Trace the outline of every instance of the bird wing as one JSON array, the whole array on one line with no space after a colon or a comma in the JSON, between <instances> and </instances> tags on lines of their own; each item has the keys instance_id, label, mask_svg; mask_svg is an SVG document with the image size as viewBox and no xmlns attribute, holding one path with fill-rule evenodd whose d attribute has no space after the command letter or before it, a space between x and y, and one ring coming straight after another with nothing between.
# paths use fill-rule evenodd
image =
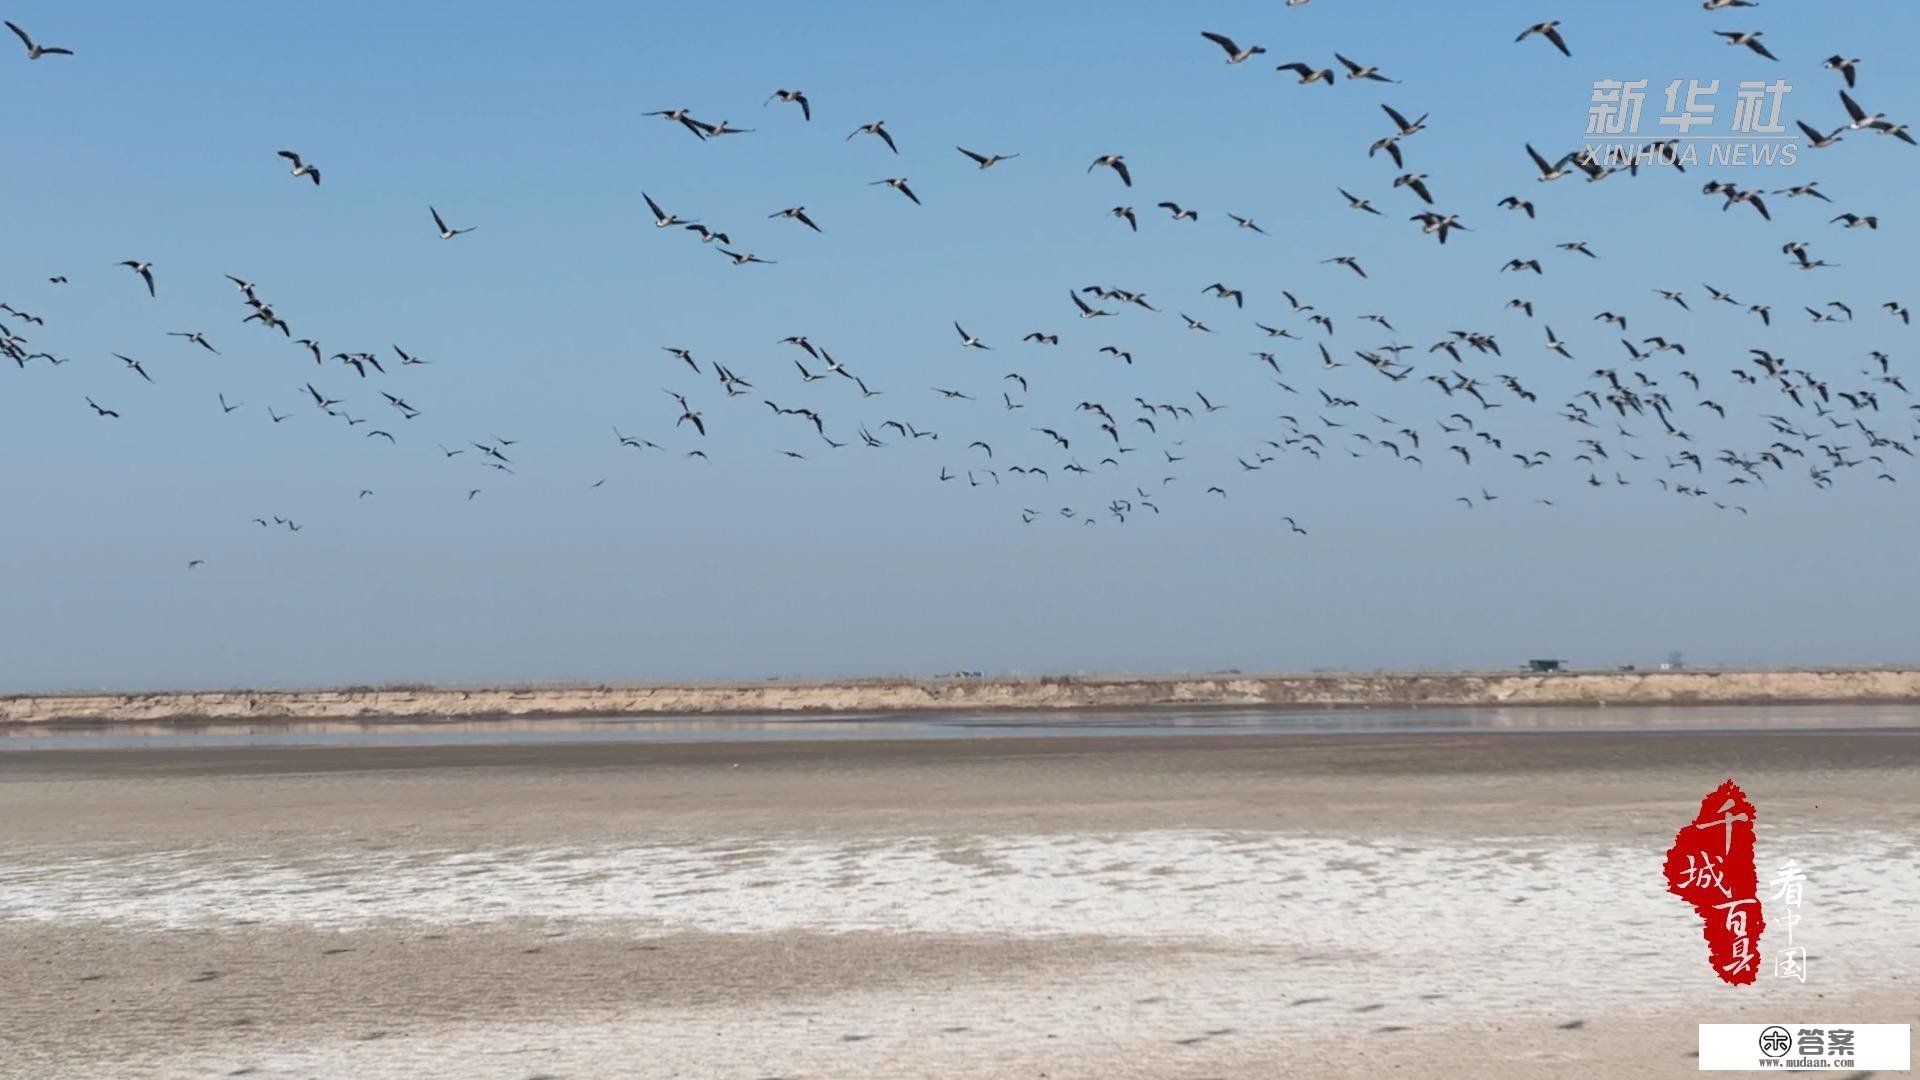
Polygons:
<instances>
[{"instance_id":1,"label":"bird wing","mask_svg":"<svg viewBox=\"0 0 1920 1080\"><path fill-rule=\"evenodd\" d=\"M982 155L962 147L956 146L956 149L964 155L978 163L984 164L987 159Z\"/></svg>"},{"instance_id":2,"label":"bird wing","mask_svg":"<svg viewBox=\"0 0 1920 1080\"><path fill-rule=\"evenodd\" d=\"M430 206L430 212L438 228L443 232L448 231L443 218L438 214L437 209ZM659 208L655 207L656 215ZM652 201L648 199L650 206Z\"/></svg>"},{"instance_id":3,"label":"bird wing","mask_svg":"<svg viewBox=\"0 0 1920 1080\"><path fill-rule=\"evenodd\" d=\"M1230 57L1236 55L1239 50L1237 44L1231 39L1223 35L1212 32L1203 31L1201 36L1219 45Z\"/></svg>"},{"instance_id":4,"label":"bird wing","mask_svg":"<svg viewBox=\"0 0 1920 1080\"><path fill-rule=\"evenodd\" d=\"M25 31L11 21L7 21L5 24L23 43L30 50L34 47L32 41Z\"/></svg>"}]
</instances>

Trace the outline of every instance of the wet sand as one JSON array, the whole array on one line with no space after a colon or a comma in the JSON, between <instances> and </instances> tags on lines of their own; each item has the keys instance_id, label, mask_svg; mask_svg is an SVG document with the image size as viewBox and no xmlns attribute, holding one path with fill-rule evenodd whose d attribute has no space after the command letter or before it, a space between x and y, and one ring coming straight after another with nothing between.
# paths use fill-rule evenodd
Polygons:
<instances>
[{"instance_id":1,"label":"wet sand","mask_svg":"<svg viewBox=\"0 0 1920 1080\"><path fill-rule=\"evenodd\" d=\"M1696 1022L1920 1022L1920 921L1910 917L1920 867L1920 731L1840 730L1727 734L1618 732L1154 737L26 752L0 754L0 956L8 957L0 1077L872 1077L1690 1076ZM1729 989L1707 976L1697 921L1662 891L1658 867L1674 828L1729 774L1757 803L1762 868L1792 854L1810 872L1798 941L1810 948L1809 979Z\"/></svg>"}]
</instances>

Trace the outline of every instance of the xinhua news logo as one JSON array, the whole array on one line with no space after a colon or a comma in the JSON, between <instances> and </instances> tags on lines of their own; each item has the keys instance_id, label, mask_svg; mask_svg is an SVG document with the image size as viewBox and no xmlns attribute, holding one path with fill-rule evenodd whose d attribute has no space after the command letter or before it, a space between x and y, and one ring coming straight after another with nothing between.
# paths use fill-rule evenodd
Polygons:
<instances>
[{"instance_id":1,"label":"xinhua news logo","mask_svg":"<svg viewBox=\"0 0 1920 1080\"><path fill-rule=\"evenodd\" d=\"M1699 1067L1700 1071L1830 1070L1847 1072L1910 1069L1911 1027L1906 1024L1842 1024L1780 1023L1772 1024L1699 1024Z\"/></svg>"},{"instance_id":2,"label":"xinhua news logo","mask_svg":"<svg viewBox=\"0 0 1920 1080\"><path fill-rule=\"evenodd\" d=\"M1739 82L1734 86L1730 108L1723 109L1721 80L1672 80L1655 96L1665 102L1645 128L1650 80L1603 79L1592 83L1585 147L1580 153L1585 165L1609 170L1641 165L1718 166L1794 166L1804 143L1818 143L1825 139L1801 124L1798 131L1790 130L1783 118L1784 103L1793 88L1786 80Z\"/></svg>"}]
</instances>

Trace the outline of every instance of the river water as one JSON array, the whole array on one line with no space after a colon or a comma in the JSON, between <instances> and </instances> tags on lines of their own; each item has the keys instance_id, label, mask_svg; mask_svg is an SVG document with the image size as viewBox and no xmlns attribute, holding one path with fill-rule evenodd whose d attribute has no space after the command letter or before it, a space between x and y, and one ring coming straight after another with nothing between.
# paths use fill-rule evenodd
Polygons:
<instances>
[{"instance_id":1,"label":"river water","mask_svg":"<svg viewBox=\"0 0 1920 1080\"><path fill-rule=\"evenodd\" d=\"M0 752L53 749L154 749L325 746L379 747L583 742L708 742L1168 735L1321 734L1379 735L1446 734L1487 731L1686 731L1898 729L1920 727L1920 705L1816 705L1808 706L1546 707L1315 710L1248 708L1082 710L1071 712L788 714L662 717L472 718L342 721L186 722L0 726Z\"/></svg>"}]
</instances>

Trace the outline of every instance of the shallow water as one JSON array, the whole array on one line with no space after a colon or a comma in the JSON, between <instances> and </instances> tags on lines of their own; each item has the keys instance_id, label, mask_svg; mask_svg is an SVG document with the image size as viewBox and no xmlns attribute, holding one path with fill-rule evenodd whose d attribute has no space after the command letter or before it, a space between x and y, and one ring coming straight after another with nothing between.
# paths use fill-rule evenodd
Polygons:
<instances>
[{"instance_id":1,"label":"shallow water","mask_svg":"<svg viewBox=\"0 0 1920 1080\"><path fill-rule=\"evenodd\" d=\"M325 746L379 747L591 742L715 742L1095 736L1099 735L1310 734L1451 734L1485 731L1630 731L1665 732L1817 729L1821 730L1920 728L1920 705L1815 705L1811 706L1570 707L1301 710L1263 708L1131 709L1009 713L898 713L684 717L618 717L284 721L260 722L65 724L0 727L0 752L57 749L154 749Z\"/></svg>"}]
</instances>

